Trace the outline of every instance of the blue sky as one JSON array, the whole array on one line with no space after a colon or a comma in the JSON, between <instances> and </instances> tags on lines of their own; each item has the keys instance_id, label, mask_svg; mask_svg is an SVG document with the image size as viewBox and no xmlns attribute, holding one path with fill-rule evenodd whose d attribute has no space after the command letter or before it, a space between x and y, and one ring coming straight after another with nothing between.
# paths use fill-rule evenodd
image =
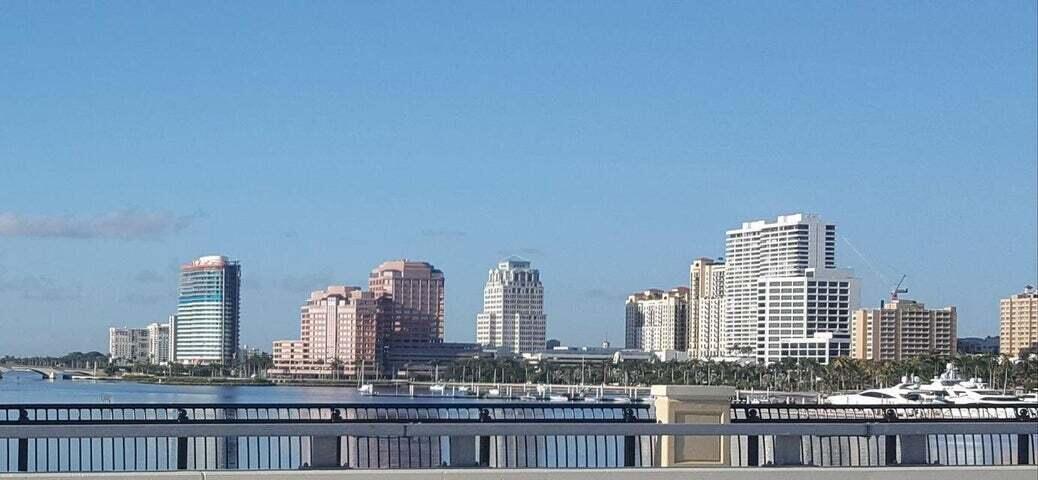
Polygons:
<instances>
[{"instance_id":1,"label":"blue sky","mask_svg":"<svg viewBox=\"0 0 1038 480\"><path fill-rule=\"evenodd\" d=\"M243 262L243 342L269 350L271 340L298 336L298 307L309 291L331 283L364 284L369 270L386 258L428 259L447 274L447 339L472 340L486 271L507 254L524 255L543 271L550 336L571 344L623 341L623 300L630 291L684 284L690 259L723 254L724 231L744 221L800 211L823 214L862 255L840 240L837 264L854 268L863 283L863 305L876 305L903 272L912 297L931 305L958 305L961 335L995 334L998 300L1038 278L1038 45L1035 2L715 2L522 2L360 2L76 3L3 2L0 13L0 355L106 349L106 327L162 321L175 306L176 264L204 254L225 253Z\"/></svg>"}]
</instances>

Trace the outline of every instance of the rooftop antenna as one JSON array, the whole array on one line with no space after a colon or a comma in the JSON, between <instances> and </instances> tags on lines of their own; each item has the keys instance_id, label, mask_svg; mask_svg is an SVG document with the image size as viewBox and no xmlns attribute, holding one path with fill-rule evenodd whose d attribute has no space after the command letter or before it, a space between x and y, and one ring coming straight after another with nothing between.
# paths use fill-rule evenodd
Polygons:
<instances>
[{"instance_id":1,"label":"rooftop antenna","mask_svg":"<svg viewBox=\"0 0 1038 480\"><path fill-rule=\"evenodd\" d=\"M907 275L903 274L901 278L897 284L894 288L890 293L890 297L891 301L898 301L898 295L904 293L908 293L908 288L901 288L902 285Z\"/></svg>"}]
</instances>

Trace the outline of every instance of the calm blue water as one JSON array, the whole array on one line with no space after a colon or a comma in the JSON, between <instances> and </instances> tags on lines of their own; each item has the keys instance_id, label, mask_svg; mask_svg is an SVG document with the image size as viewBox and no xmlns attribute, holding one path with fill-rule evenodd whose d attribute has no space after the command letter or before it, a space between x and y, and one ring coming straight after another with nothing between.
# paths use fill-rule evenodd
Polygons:
<instances>
[{"instance_id":1,"label":"calm blue water","mask_svg":"<svg viewBox=\"0 0 1038 480\"><path fill-rule=\"evenodd\" d=\"M304 403L373 401L374 398L390 398L395 402L407 402L409 397L367 397L359 395L355 388L345 387L242 386L198 386L143 384L113 381L71 380L43 380L39 375L17 372L9 372L0 381L0 404L25 403L179 403L183 402L200 403ZM425 402L437 400L433 398L421 398L415 400Z\"/></svg>"}]
</instances>

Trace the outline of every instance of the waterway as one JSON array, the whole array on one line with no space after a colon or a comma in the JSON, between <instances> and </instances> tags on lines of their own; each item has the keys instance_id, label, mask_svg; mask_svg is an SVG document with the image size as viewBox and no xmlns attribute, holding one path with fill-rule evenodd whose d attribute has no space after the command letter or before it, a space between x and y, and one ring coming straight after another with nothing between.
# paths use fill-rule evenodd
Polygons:
<instances>
[{"instance_id":1,"label":"waterway","mask_svg":"<svg viewBox=\"0 0 1038 480\"><path fill-rule=\"evenodd\" d=\"M186 385L149 384L117 381L73 380L43 380L40 375L21 372L8 372L0 380L0 404L63 403L313 403L371 401L373 397L363 397L352 387L333 387ZM407 397L392 397L396 401L407 401ZM435 399L423 398L426 402Z\"/></svg>"}]
</instances>

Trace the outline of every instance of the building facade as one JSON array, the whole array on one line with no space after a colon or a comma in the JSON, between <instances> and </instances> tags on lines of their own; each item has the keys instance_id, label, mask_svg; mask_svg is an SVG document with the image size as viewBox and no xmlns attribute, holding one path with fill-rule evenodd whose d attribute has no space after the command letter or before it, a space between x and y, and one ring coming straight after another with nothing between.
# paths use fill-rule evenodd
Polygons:
<instances>
[{"instance_id":1,"label":"building facade","mask_svg":"<svg viewBox=\"0 0 1038 480\"><path fill-rule=\"evenodd\" d=\"M835 225L826 224L817 215L795 214L778 217L774 223L762 220L743 223L741 228L727 231L725 255L726 333L726 344L728 352L745 354L757 350L757 329L759 321L758 302L758 281L763 277L793 277L801 275L808 268L820 269L835 268Z\"/></svg>"},{"instance_id":2,"label":"building facade","mask_svg":"<svg viewBox=\"0 0 1038 480\"><path fill-rule=\"evenodd\" d=\"M416 345L443 342L445 307L444 303L445 281L444 273L426 262L402 260L386 261L372 271L369 277L369 289L377 301L377 322L379 343L388 346L393 344Z\"/></svg>"},{"instance_id":3,"label":"building facade","mask_svg":"<svg viewBox=\"0 0 1038 480\"><path fill-rule=\"evenodd\" d=\"M169 323L160 324L156 323L149 324L146 328L148 333L148 355L149 363L161 365L170 362L170 326L173 321L172 315Z\"/></svg>"},{"instance_id":4,"label":"building facade","mask_svg":"<svg viewBox=\"0 0 1038 480\"><path fill-rule=\"evenodd\" d=\"M276 341L273 347L274 368L271 373L301 377L344 376L354 377L374 372L377 367L376 301L372 293L361 291L359 287L341 286L329 286L325 290L312 292L309 298L300 308L300 339Z\"/></svg>"},{"instance_id":5,"label":"building facade","mask_svg":"<svg viewBox=\"0 0 1038 480\"><path fill-rule=\"evenodd\" d=\"M880 304L880 309L860 309L855 311L851 329L852 345L852 354L853 358L880 361L901 359L935 354L940 355L953 355L957 352L956 333L957 316L955 306L938 309L927 309L924 304L905 299L899 299Z\"/></svg>"},{"instance_id":6,"label":"building facade","mask_svg":"<svg viewBox=\"0 0 1038 480\"><path fill-rule=\"evenodd\" d=\"M110 327L109 330L109 351L110 361L114 363L121 364L149 363L149 344L148 329L144 328Z\"/></svg>"},{"instance_id":7,"label":"building facade","mask_svg":"<svg viewBox=\"0 0 1038 480\"><path fill-rule=\"evenodd\" d=\"M988 336L984 337L964 337L957 340L957 345L956 349L958 354L983 355L997 355L999 352L999 345L1000 343L999 336Z\"/></svg>"},{"instance_id":8,"label":"building facade","mask_svg":"<svg viewBox=\"0 0 1038 480\"><path fill-rule=\"evenodd\" d=\"M688 306L689 288L679 287L666 292L656 289L652 289L630 295L626 301L625 326L625 348L651 352L667 350L686 350L688 345L687 329L688 319Z\"/></svg>"},{"instance_id":9,"label":"building facade","mask_svg":"<svg viewBox=\"0 0 1038 480\"><path fill-rule=\"evenodd\" d=\"M189 364L203 364L220 363L227 365L232 364L238 348L240 333L240 264L223 256L205 256L181 266L177 311L171 326L172 357L175 362Z\"/></svg>"},{"instance_id":10,"label":"building facade","mask_svg":"<svg viewBox=\"0 0 1038 480\"><path fill-rule=\"evenodd\" d=\"M1027 351L1033 353L1038 353L1038 290L1031 286L1027 286L1023 292L1000 300L1000 354L1012 357L1022 356L1021 352Z\"/></svg>"},{"instance_id":11,"label":"building facade","mask_svg":"<svg viewBox=\"0 0 1038 480\"><path fill-rule=\"evenodd\" d=\"M725 265L723 261L709 258L699 258L690 265L690 286L688 310L688 324L687 328L688 342L687 348L690 358L699 359L709 359L725 356Z\"/></svg>"},{"instance_id":12,"label":"building facade","mask_svg":"<svg viewBox=\"0 0 1038 480\"><path fill-rule=\"evenodd\" d=\"M860 297L860 288L856 279L846 270L808 268L799 276L763 277L758 280L758 343L755 349L757 360L766 363L778 362L786 358L814 360L824 364L836 357L850 355L850 326L851 312L858 308Z\"/></svg>"},{"instance_id":13,"label":"building facade","mask_svg":"<svg viewBox=\"0 0 1038 480\"><path fill-rule=\"evenodd\" d=\"M543 296L544 290L537 269L531 268L530 262L520 259L510 258L499 263L495 269L489 271L488 277L484 290L484 309L476 316L476 342L484 347L502 349L518 354L527 352L540 351L545 348L546 334L546 318L543 307Z\"/></svg>"}]
</instances>

